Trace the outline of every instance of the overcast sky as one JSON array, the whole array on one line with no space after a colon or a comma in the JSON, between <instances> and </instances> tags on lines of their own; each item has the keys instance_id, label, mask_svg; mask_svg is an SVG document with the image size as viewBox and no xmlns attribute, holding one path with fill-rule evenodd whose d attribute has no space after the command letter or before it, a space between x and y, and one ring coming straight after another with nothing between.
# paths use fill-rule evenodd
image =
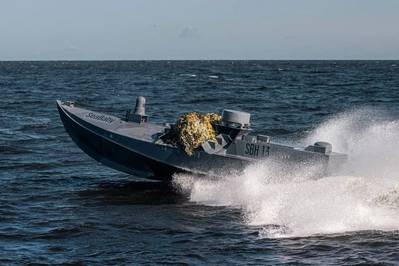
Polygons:
<instances>
[{"instance_id":1,"label":"overcast sky","mask_svg":"<svg viewBox=\"0 0 399 266\"><path fill-rule=\"evenodd\" d=\"M78 60L115 59L119 60L152 59L399 59L399 0L193 0L4 0L0 0L0 60L41 60L74 59Z\"/></svg>"}]
</instances>

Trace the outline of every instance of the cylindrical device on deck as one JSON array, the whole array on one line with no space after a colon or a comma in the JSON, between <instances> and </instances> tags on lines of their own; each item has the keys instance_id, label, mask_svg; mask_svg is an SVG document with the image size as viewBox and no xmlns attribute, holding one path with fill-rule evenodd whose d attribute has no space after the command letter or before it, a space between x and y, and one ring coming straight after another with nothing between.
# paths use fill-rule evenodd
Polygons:
<instances>
[{"instance_id":1,"label":"cylindrical device on deck","mask_svg":"<svg viewBox=\"0 0 399 266\"><path fill-rule=\"evenodd\" d=\"M245 112L233 110L225 109L222 114L222 123L226 126L232 126L242 128L248 128L250 125L250 114Z\"/></svg>"},{"instance_id":2,"label":"cylindrical device on deck","mask_svg":"<svg viewBox=\"0 0 399 266\"><path fill-rule=\"evenodd\" d=\"M142 96L138 96L140 97L137 97L136 101L135 112L133 112L137 115L139 115L144 116L145 114L145 103L146 101L144 97Z\"/></svg>"}]
</instances>

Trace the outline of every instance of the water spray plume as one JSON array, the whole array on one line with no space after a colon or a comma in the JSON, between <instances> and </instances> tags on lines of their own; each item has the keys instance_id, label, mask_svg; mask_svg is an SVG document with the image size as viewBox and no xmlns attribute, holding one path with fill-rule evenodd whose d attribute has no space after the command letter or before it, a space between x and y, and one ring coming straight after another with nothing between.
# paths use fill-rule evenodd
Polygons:
<instances>
[{"instance_id":1,"label":"water spray plume","mask_svg":"<svg viewBox=\"0 0 399 266\"><path fill-rule=\"evenodd\" d=\"M335 151L347 153L349 157L348 161L341 170L332 176L314 179L314 174L319 169L317 165L289 167L282 165L278 162L266 161L249 166L241 174L234 176L225 176L218 180L199 179L189 175L177 175L174 179L175 185L190 195L190 200L199 204L225 206L242 209L243 221L250 226L256 226L262 228L258 233L263 237L280 237L307 236L317 234L331 234L365 230L399 230L399 120L387 119L377 111L363 109L338 115L322 124L300 142L305 145L321 140L331 142Z\"/></svg>"}]
</instances>

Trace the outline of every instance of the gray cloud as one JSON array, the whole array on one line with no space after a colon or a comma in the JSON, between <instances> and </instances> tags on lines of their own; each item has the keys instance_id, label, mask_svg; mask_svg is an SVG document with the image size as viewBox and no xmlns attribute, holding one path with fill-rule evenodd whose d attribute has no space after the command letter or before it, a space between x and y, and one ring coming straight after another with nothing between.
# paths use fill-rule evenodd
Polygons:
<instances>
[{"instance_id":1,"label":"gray cloud","mask_svg":"<svg viewBox=\"0 0 399 266\"><path fill-rule=\"evenodd\" d=\"M186 39L194 39L199 37L199 32L197 28L189 26L188 26L184 28L180 31L180 32L178 36L179 38Z\"/></svg>"}]
</instances>

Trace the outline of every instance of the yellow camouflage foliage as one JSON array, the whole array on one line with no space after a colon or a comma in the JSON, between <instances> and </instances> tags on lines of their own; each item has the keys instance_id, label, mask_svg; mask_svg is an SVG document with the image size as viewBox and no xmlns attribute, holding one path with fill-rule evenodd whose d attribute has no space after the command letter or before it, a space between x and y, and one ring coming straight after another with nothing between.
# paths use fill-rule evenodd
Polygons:
<instances>
[{"instance_id":1,"label":"yellow camouflage foliage","mask_svg":"<svg viewBox=\"0 0 399 266\"><path fill-rule=\"evenodd\" d=\"M196 112L192 112L180 116L176 124L177 134L177 141L179 145L181 145L186 153L191 156L196 148L200 147L204 142L209 141L216 141L216 133L214 129L213 125L221 121L221 116L215 113L201 114Z\"/></svg>"}]
</instances>

